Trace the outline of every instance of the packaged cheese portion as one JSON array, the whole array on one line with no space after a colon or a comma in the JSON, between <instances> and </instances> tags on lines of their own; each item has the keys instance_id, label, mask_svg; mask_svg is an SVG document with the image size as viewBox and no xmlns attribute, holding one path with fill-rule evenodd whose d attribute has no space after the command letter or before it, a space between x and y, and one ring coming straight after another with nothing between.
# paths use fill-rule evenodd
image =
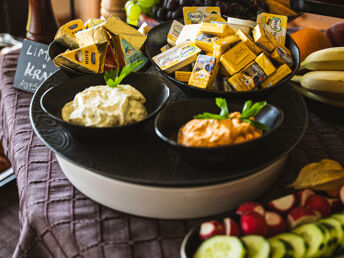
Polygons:
<instances>
[{"instance_id":1,"label":"packaged cheese portion","mask_svg":"<svg viewBox=\"0 0 344 258\"><path fill-rule=\"evenodd\" d=\"M179 81L186 82L188 82L190 78L192 72L190 71L176 71L175 74L175 79Z\"/></svg>"},{"instance_id":2,"label":"packaged cheese portion","mask_svg":"<svg viewBox=\"0 0 344 258\"><path fill-rule=\"evenodd\" d=\"M277 46L273 52L271 54L271 58L277 62L277 63L282 64L287 64L288 66L292 66L293 64L293 59L291 54L289 50L285 47L281 47Z\"/></svg>"},{"instance_id":3,"label":"packaged cheese portion","mask_svg":"<svg viewBox=\"0 0 344 258\"><path fill-rule=\"evenodd\" d=\"M208 18L208 16L216 14L221 15L220 8L218 7L200 7L194 6L196 7L183 7L184 24L186 25L191 24L196 24L200 23L206 19Z\"/></svg>"},{"instance_id":4,"label":"packaged cheese portion","mask_svg":"<svg viewBox=\"0 0 344 258\"><path fill-rule=\"evenodd\" d=\"M221 63L228 72L231 76L232 75L238 72L248 64L253 61L256 57L256 55L248 48L244 42L240 42L221 56L220 61Z\"/></svg>"},{"instance_id":5,"label":"packaged cheese portion","mask_svg":"<svg viewBox=\"0 0 344 258\"><path fill-rule=\"evenodd\" d=\"M174 20L171 25L167 38L167 41L170 45L175 46L178 38L181 33L181 32L183 29L184 25L179 22L176 20Z\"/></svg>"},{"instance_id":6,"label":"packaged cheese portion","mask_svg":"<svg viewBox=\"0 0 344 258\"><path fill-rule=\"evenodd\" d=\"M257 23L261 25L265 31L266 31L272 34L277 41L281 46L285 46L288 16L279 15L263 12L257 16Z\"/></svg>"},{"instance_id":7,"label":"packaged cheese portion","mask_svg":"<svg viewBox=\"0 0 344 258\"><path fill-rule=\"evenodd\" d=\"M196 37L201 34L200 30L201 24L192 24L190 25L185 25L182 30L176 41L176 45L182 44L183 43L187 41L195 41Z\"/></svg>"},{"instance_id":8,"label":"packaged cheese portion","mask_svg":"<svg viewBox=\"0 0 344 258\"><path fill-rule=\"evenodd\" d=\"M220 36L222 37L231 35L235 34L235 31L230 27L227 24L215 23L202 22L201 24L200 31L204 33Z\"/></svg>"},{"instance_id":9,"label":"packaged cheese portion","mask_svg":"<svg viewBox=\"0 0 344 258\"><path fill-rule=\"evenodd\" d=\"M169 44L167 44L161 48L160 51L163 52L173 47Z\"/></svg>"},{"instance_id":10,"label":"packaged cheese portion","mask_svg":"<svg viewBox=\"0 0 344 258\"><path fill-rule=\"evenodd\" d=\"M255 60L255 61L262 69L266 75L267 76L269 76L276 71L276 69L275 67L267 56L263 53L261 53Z\"/></svg>"},{"instance_id":11,"label":"packaged cheese portion","mask_svg":"<svg viewBox=\"0 0 344 258\"><path fill-rule=\"evenodd\" d=\"M213 47L213 53L212 55L217 58L220 58L221 55L240 40L240 39L235 36L235 35L231 35L226 37L220 38L214 38L212 39Z\"/></svg>"},{"instance_id":12,"label":"packaged cheese portion","mask_svg":"<svg viewBox=\"0 0 344 258\"><path fill-rule=\"evenodd\" d=\"M69 22L65 24L59 28L54 39L54 41L55 41L63 45L67 48L72 49L78 48L79 46L78 42L75 36L75 32L76 34L77 32L85 29L85 27L81 19L77 19Z\"/></svg>"},{"instance_id":13,"label":"packaged cheese portion","mask_svg":"<svg viewBox=\"0 0 344 258\"><path fill-rule=\"evenodd\" d=\"M115 47L115 49L116 57L119 62L121 68L122 68L126 65L127 65L136 61L144 61L133 71L136 71L140 70L148 61L148 59L138 50L129 43L124 37L120 36L115 36L113 39Z\"/></svg>"},{"instance_id":14,"label":"packaged cheese portion","mask_svg":"<svg viewBox=\"0 0 344 258\"><path fill-rule=\"evenodd\" d=\"M151 27L145 22L144 21L138 30L139 32L145 35L149 33L148 32L151 30Z\"/></svg>"},{"instance_id":15,"label":"packaged cheese portion","mask_svg":"<svg viewBox=\"0 0 344 258\"><path fill-rule=\"evenodd\" d=\"M213 52L213 45L212 40L215 39L213 40L219 39L217 36L209 34L202 33L195 39L195 43L198 47L204 51L209 52Z\"/></svg>"},{"instance_id":16,"label":"packaged cheese portion","mask_svg":"<svg viewBox=\"0 0 344 258\"><path fill-rule=\"evenodd\" d=\"M223 17L219 14L215 13L216 14L211 13L211 14L207 16L207 17L203 19L203 22L219 22L226 23L226 20L222 18Z\"/></svg>"},{"instance_id":17,"label":"packaged cheese portion","mask_svg":"<svg viewBox=\"0 0 344 258\"><path fill-rule=\"evenodd\" d=\"M265 32L263 28L260 24L257 24L255 28L253 30L253 36L255 41L257 45L269 53L271 53L275 48L275 46L268 37Z\"/></svg>"},{"instance_id":18,"label":"packaged cheese portion","mask_svg":"<svg viewBox=\"0 0 344 258\"><path fill-rule=\"evenodd\" d=\"M248 91L252 90L255 86L254 78L253 78L250 76L240 72L229 78L228 81L233 88L236 90L234 91Z\"/></svg>"},{"instance_id":19,"label":"packaged cheese portion","mask_svg":"<svg viewBox=\"0 0 344 258\"><path fill-rule=\"evenodd\" d=\"M254 27L256 26L256 22L249 20L240 19L238 18L228 17L227 20L227 22L231 28L237 31L240 30L247 34L249 34Z\"/></svg>"},{"instance_id":20,"label":"packaged cheese portion","mask_svg":"<svg viewBox=\"0 0 344 258\"><path fill-rule=\"evenodd\" d=\"M95 44L80 48L60 54L53 60L54 64L59 67L61 66L66 68L70 70L78 71L88 73L103 73L104 71L114 69L118 67L114 54L113 50L109 42L99 44Z\"/></svg>"},{"instance_id":21,"label":"packaged cheese portion","mask_svg":"<svg viewBox=\"0 0 344 258\"><path fill-rule=\"evenodd\" d=\"M83 30L76 33L75 36L79 44L79 47L83 47L89 45L96 44L100 44L108 41L109 40L109 36L107 32L103 26L102 25L98 25L92 27L88 29Z\"/></svg>"},{"instance_id":22,"label":"packaged cheese portion","mask_svg":"<svg viewBox=\"0 0 344 258\"><path fill-rule=\"evenodd\" d=\"M198 57L194 67L188 83L190 85L204 89L208 88L212 85L217 74L216 69L216 58L211 56L205 55L200 54Z\"/></svg>"},{"instance_id":23,"label":"packaged cheese portion","mask_svg":"<svg viewBox=\"0 0 344 258\"><path fill-rule=\"evenodd\" d=\"M248 48L252 51L257 55L259 55L263 50L263 49L259 47L259 46L255 44L252 38L247 34L241 30L239 29L236 33L235 35L248 46Z\"/></svg>"},{"instance_id":24,"label":"packaged cheese portion","mask_svg":"<svg viewBox=\"0 0 344 258\"><path fill-rule=\"evenodd\" d=\"M264 81L261 83L261 87L264 88L270 87L275 85L280 81L286 76L292 72L288 65L284 64L277 68L277 70L270 76Z\"/></svg>"},{"instance_id":25,"label":"packaged cheese portion","mask_svg":"<svg viewBox=\"0 0 344 258\"><path fill-rule=\"evenodd\" d=\"M124 22L119 18L112 15L111 15L105 23L104 25L105 29L109 31L111 34L115 35L119 35L121 36L135 48L140 49L144 43L147 38L146 36L135 29L126 23Z\"/></svg>"},{"instance_id":26,"label":"packaged cheese portion","mask_svg":"<svg viewBox=\"0 0 344 258\"><path fill-rule=\"evenodd\" d=\"M85 29L89 29L90 28L98 25L106 21L102 19L92 18L90 18L90 19L86 21L84 25L85 27Z\"/></svg>"},{"instance_id":27,"label":"packaged cheese portion","mask_svg":"<svg viewBox=\"0 0 344 258\"><path fill-rule=\"evenodd\" d=\"M151 59L160 67L160 69L168 73L171 73L184 67L193 62L197 59L197 55L201 52L201 49L196 46L193 42L186 42L176 46L167 50L166 51L155 56Z\"/></svg>"}]
</instances>

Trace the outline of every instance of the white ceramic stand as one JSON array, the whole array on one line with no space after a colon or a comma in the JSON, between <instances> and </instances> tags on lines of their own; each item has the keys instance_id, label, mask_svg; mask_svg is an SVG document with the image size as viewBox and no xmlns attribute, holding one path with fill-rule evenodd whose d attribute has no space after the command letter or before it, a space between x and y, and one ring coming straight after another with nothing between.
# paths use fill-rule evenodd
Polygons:
<instances>
[{"instance_id":1,"label":"white ceramic stand","mask_svg":"<svg viewBox=\"0 0 344 258\"><path fill-rule=\"evenodd\" d=\"M127 213L146 217L168 219L182 219L203 217L222 213L235 208L241 203L245 201L254 200L271 187L271 186L277 178L282 168L287 157L286 155L262 170L252 175L232 181L224 183L197 187L158 187L135 184L117 180L102 176L84 168L78 166L57 155L57 159L65 175L78 190L93 200L111 208Z\"/></svg>"}]
</instances>

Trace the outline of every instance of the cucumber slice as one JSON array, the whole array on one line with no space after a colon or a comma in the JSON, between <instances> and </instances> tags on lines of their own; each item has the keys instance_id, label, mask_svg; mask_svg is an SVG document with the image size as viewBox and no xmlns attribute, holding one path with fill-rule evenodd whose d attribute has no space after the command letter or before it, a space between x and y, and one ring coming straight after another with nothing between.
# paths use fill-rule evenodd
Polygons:
<instances>
[{"instance_id":1,"label":"cucumber slice","mask_svg":"<svg viewBox=\"0 0 344 258\"><path fill-rule=\"evenodd\" d=\"M306 257L321 257L323 254L325 250L326 241L324 233L317 225L313 224L305 224L293 230L293 232L299 235L303 238L307 245Z\"/></svg>"},{"instance_id":2,"label":"cucumber slice","mask_svg":"<svg viewBox=\"0 0 344 258\"><path fill-rule=\"evenodd\" d=\"M291 258L292 257L297 258L302 258L305 256L306 252L306 244L302 237L294 233L283 233L281 234L276 236L275 238L283 240L291 245L293 249Z\"/></svg>"},{"instance_id":3,"label":"cucumber slice","mask_svg":"<svg viewBox=\"0 0 344 258\"><path fill-rule=\"evenodd\" d=\"M242 242L243 241L247 248L247 256L251 258L267 258L269 257L270 249L270 245L269 243L264 237L256 235L248 235L241 238Z\"/></svg>"},{"instance_id":4,"label":"cucumber slice","mask_svg":"<svg viewBox=\"0 0 344 258\"><path fill-rule=\"evenodd\" d=\"M317 226L323 231L325 238L325 246L324 251L322 257L331 257L334 252L336 249L336 244L333 240L332 236L334 229L335 231L334 227L328 224L320 223L316 223Z\"/></svg>"},{"instance_id":5,"label":"cucumber slice","mask_svg":"<svg viewBox=\"0 0 344 258\"><path fill-rule=\"evenodd\" d=\"M246 249L245 249L244 245L238 237L230 236L226 236L218 235L220 236L215 236L203 242L195 253L194 258L244 258L246 253Z\"/></svg>"},{"instance_id":6,"label":"cucumber slice","mask_svg":"<svg viewBox=\"0 0 344 258\"><path fill-rule=\"evenodd\" d=\"M281 258L292 257L292 251L293 249L291 245L283 240L275 238L272 238L268 240L270 244L270 258Z\"/></svg>"},{"instance_id":7,"label":"cucumber slice","mask_svg":"<svg viewBox=\"0 0 344 258\"><path fill-rule=\"evenodd\" d=\"M317 223L333 226L333 230L331 230L331 236L333 244L336 246L333 254L337 254L340 252L342 243L343 243L343 233L342 226L340 222L334 218L326 218L321 220Z\"/></svg>"},{"instance_id":8,"label":"cucumber slice","mask_svg":"<svg viewBox=\"0 0 344 258\"><path fill-rule=\"evenodd\" d=\"M341 227L343 234L343 238L341 244L340 250L339 251L338 249L339 253L343 251L344 249L344 213L336 213L338 214L334 214L330 217L335 219L341 223Z\"/></svg>"}]
</instances>

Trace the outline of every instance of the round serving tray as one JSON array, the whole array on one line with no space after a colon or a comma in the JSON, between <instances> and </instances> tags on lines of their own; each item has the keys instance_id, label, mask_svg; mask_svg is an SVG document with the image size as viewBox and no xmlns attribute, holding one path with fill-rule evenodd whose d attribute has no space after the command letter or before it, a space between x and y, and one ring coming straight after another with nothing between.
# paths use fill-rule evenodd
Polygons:
<instances>
[{"instance_id":1,"label":"round serving tray","mask_svg":"<svg viewBox=\"0 0 344 258\"><path fill-rule=\"evenodd\" d=\"M39 87L33 97L30 108L30 117L33 128L42 141L61 158L77 166L102 176L128 183L160 187L196 187L229 182L255 173L273 164L289 153L303 136L308 123L307 110L302 96L292 87L288 85L275 90L272 95L267 98L268 102L281 108L284 112L285 118L281 127L264 145L264 149L251 157L239 167L232 167L228 163L228 169L218 171L200 170L192 167L181 158L179 154L159 140L154 133L153 124L153 119L134 138L124 142L109 144L87 144L76 140L62 127L52 120L40 107L40 98L44 91L76 76L63 70L58 70ZM170 102L185 98L184 93L171 84ZM145 82L149 88L149 82Z\"/></svg>"}]
</instances>

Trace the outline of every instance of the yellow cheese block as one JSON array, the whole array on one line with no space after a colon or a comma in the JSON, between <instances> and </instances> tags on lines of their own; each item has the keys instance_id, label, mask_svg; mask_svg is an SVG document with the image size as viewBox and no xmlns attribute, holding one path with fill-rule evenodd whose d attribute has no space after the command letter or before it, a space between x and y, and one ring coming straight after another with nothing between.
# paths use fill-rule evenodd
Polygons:
<instances>
[{"instance_id":1,"label":"yellow cheese block","mask_svg":"<svg viewBox=\"0 0 344 258\"><path fill-rule=\"evenodd\" d=\"M109 40L109 36L106 30L103 26L104 25L98 25L92 27L88 29L83 30L76 33L75 36L79 44L79 47L83 47L89 45L96 44L100 44L108 41Z\"/></svg>"},{"instance_id":2,"label":"yellow cheese block","mask_svg":"<svg viewBox=\"0 0 344 258\"><path fill-rule=\"evenodd\" d=\"M152 59L160 68L162 70L168 73L171 73L184 67L193 62L197 60L197 56L202 50L196 46L195 43L188 41L167 50L153 57Z\"/></svg>"},{"instance_id":3,"label":"yellow cheese block","mask_svg":"<svg viewBox=\"0 0 344 258\"><path fill-rule=\"evenodd\" d=\"M270 76L264 81L261 83L261 87L264 88L270 87L275 85L280 81L286 76L292 72L288 65L284 64L277 68L277 70Z\"/></svg>"},{"instance_id":4,"label":"yellow cheese block","mask_svg":"<svg viewBox=\"0 0 344 258\"><path fill-rule=\"evenodd\" d=\"M135 29L126 23L124 22L119 18L112 15L111 15L105 23L104 25L105 29L109 31L111 34L115 35L119 35L122 37L134 47L134 48L139 49L141 48L147 38L146 36Z\"/></svg>"},{"instance_id":5,"label":"yellow cheese block","mask_svg":"<svg viewBox=\"0 0 344 258\"><path fill-rule=\"evenodd\" d=\"M235 35L248 46L251 51L252 51L257 55L259 55L263 50L263 49L259 47L259 46L255 44L252 38L244 32L239 29L236 33Z\"/></svg>"},{"instance_id":6,"label":"yellow cheese block","mask_svg":"<svg viewBox=\"0 0 344 258\"><path fill-rule=\"evenodd\" d=\"M54 41L58 42L63 45L67 48L72 49L78 48L79 46L78 42L75 36L75 32L76 34L77 32L85 29L85 27L81 19L77 19L69 22L65 24L59 28L54 39Z\"/></svg>"},{"instance_id":7,"label":"yellow cheese block","mask_svg":"<svg viewBox=\"0 0 344 258\"><path fill-rule=\"evenodd\" d=\"M233 75L238 72L248 64L253 61L256 57L256 55L248 48L244 42L240 42L221 56L220 61L221 63L230 75Z\"/></svg>"},{"instance_id":8,"label":"yellow cheese block","mask_svg":"<svg viewBox=\"0 0 344 258\"><path fill-rule=\"evenodd\" d=\"M225 37L218 39L220 38L216 38L212 39L213 47L213 56L217 58L221 58L219 57L232 46L239 41L241 40L234 36L236 35L232 35Z\"/></svg>"},{"instance_id":9,"label":"yellow cheese block","mask_svg":"<svg viewBox=\"0 0 344 258\"><path fill-rule=\"evenodd\" d=\"M269 53L271 53L275 48L275 46L268 37L265 32L263 28L260 24L257 24L253 30L253 36L256 44L263 49Z\"/></svg>"},{"instance_id":10,"label":"yellow cheese block","mask_svg":"<svg viewBox=\"0 0 344 258\"><path fill-rule=\"evenodd\" d=\"M53 60L54 64L59 67L61 66L69 68L67 69L88 73L102 73L106 70L118 68L118 65L115 59L114 53L109 42L100 44L95 44L80 48L60 54Z\"/></svg>"},{"instance_id":11,"label":"yellow cheese block","mask_svg":"<svg viewBox=\"0 0 344 258\"><path fill-rule=\"evenodd\" d=\"M213 45L212 40L220 39L219 38L219 37L209 34L202 33L195 39L195 43L198 47L204 51L209 52L213 52Z\"/></svg>"},{"instance_id":12,"label":"yellow cheese block","mask_svg":"<svg viewBox=\"0 0 344 258\"><path fill-rule=\"evenodd\" d=\"M202 22L201 24L200 31L204 33L220 36L222 37L231 35L235 34L235 31L230 27L227 24L215 23Z\"/></svg>"},{"instance_id":13,"label":"yellow cheese block","mask_svg":"<svg viewBox=\"0 0 344 258\"><path fill-rule=\"evenodd\" d=\"M86 21L84 25L85 27L85 29L89 29L90 28L98 25L105 22L105 20L101 19L94 18L90 18L90 19Z\"/></svg>"},{"instance_id":14,"label":"yellow cheese block","mask_svg":"<svg viewBox=\"0 0 344 258\"><path fill-rule=\"evenodd\" d=\"M267 56L263 53L261 53L255 60L255 61L263 70L267 77L268 76L269 76L276 71L276 69L275 67Z\"/></svg>"},{"instance_id":15,"label":"yellow cheese block","mask_svg":"<svg viewBox=\"0 0 344 258\"><path fill-rule=\"evenodd\" d=\"M192 72L188 71L176 71L175 74L175 79L179 81L186 82L188 82L190 78Z\"/></svg>"},{"instance_id":16,"label":"yellow cheese block","mask_svg":"<svg viewBox=\"0 0 344 258\"><path fill-rule=\"evenodd\" d=\"M188 83L190 85L204 89L206 88L210 88L212 85L217 74L218 68L216 68L216 58L212 56L204 55L200 54L198 57L194 67Z\"/></svg>"},{"instance_id":17,"label":"yellow cheese block","mask_svg":"<svg viewBox=\"0 0 344 258\"><path fill-rule=\"evenodd\" d=\"M254 78L253 78L250 76L240 72L229 78L228 81L230 84L235 90L236 91L248 91L252 90L255 86Z\"/></svg>"}]
</instances>

